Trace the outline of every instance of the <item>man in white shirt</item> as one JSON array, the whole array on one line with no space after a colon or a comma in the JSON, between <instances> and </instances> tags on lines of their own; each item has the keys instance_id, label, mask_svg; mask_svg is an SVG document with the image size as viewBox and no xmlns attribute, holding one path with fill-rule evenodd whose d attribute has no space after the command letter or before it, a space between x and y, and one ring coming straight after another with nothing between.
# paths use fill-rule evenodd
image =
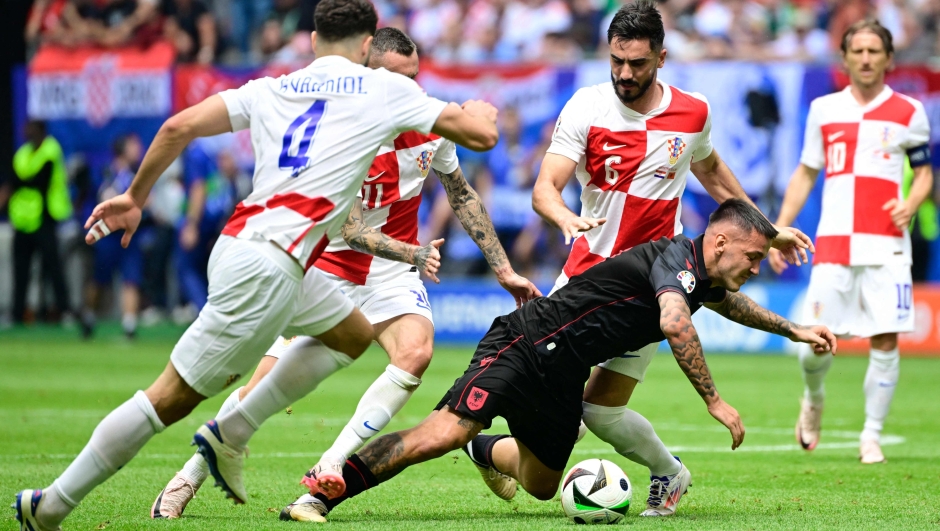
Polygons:
<instances>
[{"instance_id":1,"label":"man in white shirt","mask_svg":"<svg viewBox=\"0 0 940 531\"><path fill-rule=\"evenodd\" d=\"M461 107L429 98L411 79L386 71L364 67L378 19L373 6L366 0L324 0L317 7L312 45L319 58L309 66L286 76L251 81L242 87L213 96L169 119L157 134L129 191L97 206L86 224L89 245L117 230L124 230L122 246L131 242L152 184L193 138L250 128L256 162L253 193L236 208L209 260L209 302L177 344L165 371L146 391L141 391L104 418L79 456L48 489L20 491L14 505L21 530L54 530L88 493L132 459L150 438L190 413L204 398L217 394L255 366L278 335L305 335L317 338L320 347L284 356L264 381L230 413L201 427L194 439L224 491L239 504L248 498L241 479L242 457L249 438L266 418L309 393L320 381L359 356L373 339L373 328L351 301L330 283L306 272L341 228L379 146L404 131L433 132L473 149L488 150L498 141L495 107L472 100Z\"/></svg>"}]
</instances>

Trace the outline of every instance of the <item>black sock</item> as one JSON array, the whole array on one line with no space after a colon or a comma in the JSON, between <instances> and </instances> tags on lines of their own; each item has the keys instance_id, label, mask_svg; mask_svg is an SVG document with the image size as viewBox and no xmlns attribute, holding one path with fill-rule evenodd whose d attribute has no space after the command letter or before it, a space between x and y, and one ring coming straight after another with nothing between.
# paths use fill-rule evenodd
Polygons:
<instances>
[{"instance_id":1,"label":"black sock","mask_svg":"<svg viewBox=\"0 0 940 531\"><path fill-rule=\"evenodd\" d=\"M469 444L469 449L465 446L463 449L470 459L480 466L496 468L492 461L492 453L495 443L502 439L510 437L509 435L478 435L473 438Z\"/></svg>"},{"instance_id":2,"label":"black sock","mask_svg":"<svg viewBox=\"0 0 940 531\"><path fill-rule=\"evenodd\" d=\"M344 501L378 485L379 482L368 468L357 455L353 454L346 462L343 468L343 478L346 483L346 489L343 495L334 499L330 499L322 494L316 494L315 497L324 503L329 510L331 510Z\"/></svg>"}]
</instances>

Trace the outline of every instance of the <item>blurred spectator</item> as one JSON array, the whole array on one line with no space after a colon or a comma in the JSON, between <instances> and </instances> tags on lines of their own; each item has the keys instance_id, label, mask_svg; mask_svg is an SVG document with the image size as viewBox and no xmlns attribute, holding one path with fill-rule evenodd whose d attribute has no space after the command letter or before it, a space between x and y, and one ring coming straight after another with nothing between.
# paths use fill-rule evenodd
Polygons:
<instances>
[{"instance_id":1,"label":"blurred spectator","mask_svg":"<svg viewBox=\"0 0 940 531\"><path fill-rule=\"evenodd\" d=\"M231 30L231 40L243 55L247 56L251 50L252 36L256 35L267 18L272 8L272 0L230 0L228 14L228 19Z\"/></svg>"},{"instance_id":2,"label":"blurred spectator","mask_svg":"<svg viewBox=\"0 0 940 531\"><path fill-rule=\"evenodd\" d=\"M794 12L792 20L792 26L781 34L770 46L771 54L773 58L807 61L815 61L819 62L829 60L834 56L829 36L825 31L817 27L815 14L807 9L799 9Z\"/></svg>"},{"instance_id":3,"label":"blurred spectator","mask_svg":"<svg viewBox=\"0 0 940 531\"><path fill-rule=\"evenodd\" d=\"M57 312L71 313L70 306L58 249L57 224L72 217L72 206L67 187L67 174L62 150L56 139L47 134L44 122L32 121L26 125L26 143L18 149L13 158L14 177L0 192L0 208L7 202L9 218L14 230L13 252L14 272L14 297L13 318L15 322L23 322L27 315L26 300L34 254L38 252L41 262L40 294L42 299L44 281L48 280L52 285Z\"/></svg>"},{"instance_id":4,"label":"blurred spectator","mask_svg":"<svg viewBox=\"0 0 940 531\"><path fill-rule=\"evenodd\" d=\"M567 4L560 0L510 0L502 19L502 43L517 50L519 60L533 60L540 57L544 36L550 33L565 33L572 25L572 16Z\"/></svg>"},{"instance_id":5,"label":"blurred spectator","mask_svg":"<svg viewBox=\"0 0 940 531\"><path fill-rule=\"evenodd\" d=\"M121 322L125 334L130 340L135 336L140 296L139 288L142 282L143 260L138 238L133 238L127 248L121 248L121 237L108 237L100 240L93 246L94 254L94 266L92 282L88 283L85 290L85 306L82 312L81 319L83 334L86 338L92 335L95 324L100 291L112 285L114 272L119 271L122 279L121 302L122 315ZM113 160L109 167L105 169L102 183L98 193L98 203L102 202L125 192L132 182L141 161L143 150L140 140L136 135L130 134L118 138L113 145Z\"/></svg>"},{"instance_id":6,"label":"blurred spectator","mask_svg":"<svg viewBox=\"0 0 940 531\"><path fill-rule=\"evenodd\" d=\"M182 216L185 197L185 191L181 181L183 166L181 158L177 158L160 177L152 190L145 208L141 226L135 238L140 239L139 243L144 261L143 271L141 325L151 326L161 321L169 314L171 299L168 287L169 268L170 260L176 245L176 228Z\"/></svg>"},{"instance_id":7,"label":"blurred spectator","mask_svg":"<svg viewBox=\"0 0 940 531\"><path fill-rule=\"evenodd\" d=\"M205 3L201 0L164 0L161 10L164 16L164 37L175 46L177 57L181 62L198 62L204 64L212 63L219 49L216 22Z\"/></svg>"},{"instance_id":8,"label":"blurred spectator","mask_svg":"<svg viewBox=\"0 0 940 531\"><path fill-rule=\"evenodd\" d=\"M34 48L40 44L55 44L65 46L76 46L84 44L93 43L103 29L99 19L99 14L93 0L36 0L33 4L25 28L25 37L27 45Z\"/></svg>"},{"instance_id":9,"label":"blurred spectator","mask_svg":"<svg viewBox=\"0 0 940 531\"><path fill-rule=\"evenodd\" d=\"M142 46L148 46L157 40L162 33L160 18L159 7L156 0L104 0L100 5L99 15L103 28L96 40L98 44L107 47L118 47L135 44Z\"/></svg>"}]
</instances>

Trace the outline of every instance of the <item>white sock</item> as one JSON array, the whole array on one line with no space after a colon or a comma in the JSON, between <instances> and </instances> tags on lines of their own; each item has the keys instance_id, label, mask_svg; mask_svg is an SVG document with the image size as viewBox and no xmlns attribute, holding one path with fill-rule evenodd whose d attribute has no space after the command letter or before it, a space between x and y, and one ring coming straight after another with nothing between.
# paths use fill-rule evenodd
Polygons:
<instances>
[{"instance_id":1,"label":"white sock","mask_svg":"<svg viewBox=\"0 0 940 531\"><path fill-rule=\"evenodd\" d=\"M866 419L861 437L862 441L874 440L879 441L885 418L887 417L899 376L900 362L899 351L897 347L890 351L883 351L872 348L870 352L870 360L864 383L864 391L866 398Z\"/></svg>"},{"instance_id":2,"label":"white sock","mask_svg":"<svg viewBox=\"0 0 940 531\"><path fill-rule=\"evenodd\" d=\"M121 322L123 331L126 333L133 333L136 331L137 323L137 318L136 314L130 313L123 314Z\"/></svg>"},{"instance_id":3,"label":"white sock","mask_svg":"<svg viewBox=\"0 0 940 531\"><path fill-rule=\"evenodd\" d=\"M583 402L583 420L586 425L597 437L611 445L617 453L637 463L648 467L652 476L673 476L681 470L681 466L658 437L649 421L638 413L625 407L607 407Z\"/></svg>"},{"instance_id":4,"label":"white sock","mask_svg":"<svg viewBox=\"0 0 940 531\"><path fill-rule=\"evenodd\" d=\"M207 463L200 453L195 453L184 465L180 473L187 479L194 484L197 490L204 483L209 474L209 469ZM244 387L240 387L233 391L223 403L216 417L220 418L234 409L240 401L239 394Z\"/></svg>"},{"instance_id":5,"label":"white sock","mask_svg":"<svg viewBox=\"0 0 940 531\"><path fill-rule=\"evenodd\" d=\"M798 348L798 354L805 385L804 398L808 400L815 405L822 405L825 397L824 379L832 363L833 356L830 352L823 355L816 355L808 344L800 344Z\"/></svg>"},{"instance_id":6,"label":"white sock","mask_svg":"<svg viewBox=\"0 0 940 531\"><path fill-rule=\"evenodd\" d=\"M338 370L351 364L353 360L345 354L330 349L314 338L310 337L299 337L292 342L270 372L232 411L217 419L219 428L226 443L237 448L244 448L251 437L264 421L314 390L320 382Z\"/></svg>"},{"instance_id":7,"label":"white sock","mask_svg":"<svg viewBox=\"0 0 940 531\"><path fill-rule=\"evenodd\" d=\"M353 416L341 432L329 450L324 453L323 458L338 463L344 463L349 456L361 448L369 439L387 426L393 416L399 412L421 383L421 379L395 366L390 364L363 395Z\"/></svg>"},{"instance_id":8,"label":"white sock","mask_svg":"<svg viewBox=\"0 0 940 531\"><path fill-rule=\"evenodd\" d=\"M99 423L86 446L64 472L44 491L48 494L41 506L39 517L44 527L56 528L67 515L97 486L105 481L131 460L150 438L163 431L165 427L144 392L139 390L133 397L114 410Z\"/></svg>"}]
</instances>

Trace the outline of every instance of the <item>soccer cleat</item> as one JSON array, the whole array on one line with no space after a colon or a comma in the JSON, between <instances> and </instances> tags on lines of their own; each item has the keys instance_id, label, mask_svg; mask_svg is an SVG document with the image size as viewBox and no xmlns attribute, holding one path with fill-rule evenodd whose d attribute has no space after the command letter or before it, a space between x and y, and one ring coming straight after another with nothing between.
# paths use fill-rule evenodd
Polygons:
<instances>
[{"instance_id":1,"label":"soccer cleat","mask_svg":"<svg viewBox=\"0 0 940 531\"><path fill-rule=\"evenodd\" d=\"M804 450L811 451L816 447L820 439L821 425L821 417L823 410L823 404L815 405L805 398L801 402L801 411L795 429L795 434L797 441Z\"/></svg>"},{"instance_id":2,"label":"soccer cleat","mask_svg":"<svg viewBox=\"0 0 940 531\"><path fill-rule=\"evenodd\" d=\"M286 506L280 513L279 520L286 521L299 521L304 522L327 523L326 516L329 511L323 502L309 494L305 494L292 503Z\"/></svg>"},{"instance_id":3,"label":"soccer cleat","mask_svg":"<svg viewBox=\"0 0 940 531\"><path fill-rule=\"evenodd\" d=\"M501 473L493 467L482 466L476 462L472 462L480 473L485 483L492 492L498 497L508 501L514 498L517 491L517 483L515 479L507 475Z\"/></svg>"},{"instance_id":4,"label":"soccer cleat","mask_svg":"<svg viewBox=\"0 0 940 531\"><path fill-rule=\"evenodd\" d=\"M301 482L301 484L307 487L311 495L321 493L331 499L334 499L343 495L346 489L346 485L343 476L343 463L334 463L326 460L322 460L307 472Z\"/></svg>"},{"instance_id":5,"label":"soccer cleat","mask_svg":"<svg viewBox=\"0 0 940 531\"><path fill-rule=\"evenodd\" d=\"M194 497L199 487L185 477L179 471L176 474L158 496L153 505L151 511L151 519L158 519L163 518L170 519L179 518L187 505Z\"/></svg>"},{"instance_id":6,"label":"soccer cleat","mask_svg":"<svg viewBox=\"0 0 940 531\"><path fill-rule=\"evenodd\" d=\"M37 515L38 507L42 499L43 494L43 490L25 490L17 493L15 503L11 506L15 511L15 518L19 524L20 531L51 531L47 528L40 525ZM61 531L61 527L56 527L55 530Z\"/></svg>"},{"instance_id":7,"label":"soccer cleat","mask_svg":"<svg viewBox=\"0 0 940 531\"><path fill-rule=\"evenodd\" d=\"M860 449L860 455L859 457L862 464L869 464L886 463L887 461L881 449L879 442L871 440L861 442Z\"/></svg>"},{"instance_id":8,"label":"soccer cleat","mask_svg":"<svg viewBox=\"0 0 940 531\"><path fill-rule=\"evenodd\" d=\"M215 420L211 420L198 429L191 444L197 446L199 452L206 460L211 474L216 481L215 486L220 487L228 498L232 499L237 504L244 504L247 499L247 493L243 484L242 473L245 452L224 443L218 426Z\"/></svg>"},{"instance_id":9,"label":"soccer cleat","mask_svg":"<svg viewBox=\"0 0 940 531\"><path fill-rule=\"evenodd\" d=\"M668 516L674 514L681 498L687 491L691 483L691 473L677 456L676 460L680 462L681 468L679 472L672 476L651 476L651 485L646 509L639 516Z\"/></svg>"}]
</instances>

